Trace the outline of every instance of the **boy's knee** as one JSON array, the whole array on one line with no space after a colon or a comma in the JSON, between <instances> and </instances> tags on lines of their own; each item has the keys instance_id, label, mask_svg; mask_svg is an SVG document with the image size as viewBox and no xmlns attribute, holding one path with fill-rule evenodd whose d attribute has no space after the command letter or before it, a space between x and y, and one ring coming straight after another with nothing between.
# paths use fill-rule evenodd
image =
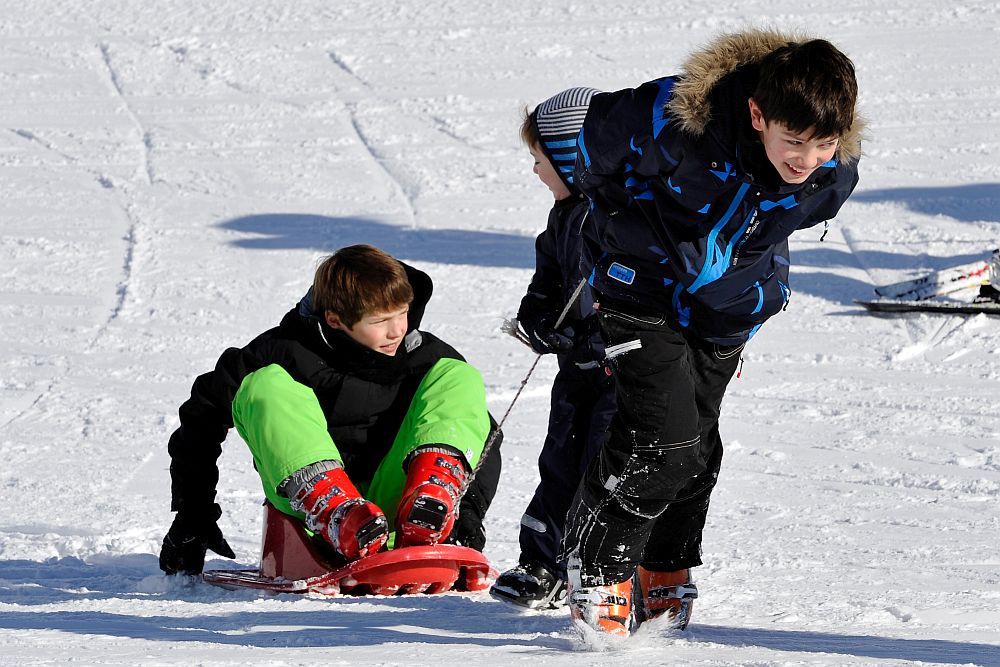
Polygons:
<instances>
[{"instance_id":1,"label":"boy's knee","mask_svg":"<svg viewBox=\"0 0 1000 667\"><path fill-rule=\"evenodd\" d=\"M276 364L272 364L247 375L243 380L234 398L232 405L233 424L239 429L249 420L255 421L269 416L289 414L310 415L314 418L322 417L318 401L312 389L294 380L284 368Z\"/></svg>"},{"instance_id":2,"label":"boy's knee","mask_svg":"<svg viewBox=\"0 0 1000 667\"><path fill-rule=\"evenodd\" d=\"M473 366L466 362L455 359L445 358L438 361L428 373L428 379L433 381L442 380L460 384L469 383L483 384L483 380L480 372Z\"/></svg>"},{"instance_id":3,"label":"boy's knee","mask_svg":"<svg viewBox=\"0 0 1000 667\"><path fill-rule=\"evenodd\" d=\"M235 400L243 403L257 405L265 403L271 398L280 395L282 391L298 383L279 365L272 364L249 374L244 378L237 392Z\"/></svg>"},{"instance_id":4,"label":"boy's knee","mask_svg":"<svg viewBox=\"0 0 1000 667\"><path fill-rule=\"evenodd\" d=\"M594 498L609 497L613 501L606 506L605 512L616 520L653 519L678 498L678 493L694 478L705 469L704 461L698 456L697 437L688 443L678 443L679 446L664 446L660 443L634 443L622 462L615 466L611 460L604 460L599 468L602 474L589 480L589 489Z\"/></svg>"}]
</instances>

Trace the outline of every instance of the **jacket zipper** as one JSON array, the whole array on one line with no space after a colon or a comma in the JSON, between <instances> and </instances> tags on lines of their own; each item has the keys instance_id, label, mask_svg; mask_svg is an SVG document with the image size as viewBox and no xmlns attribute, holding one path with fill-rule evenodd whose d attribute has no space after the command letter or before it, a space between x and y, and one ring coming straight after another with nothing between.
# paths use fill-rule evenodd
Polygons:
<instances>
[{"instance_id":1,"label":"jacket zipper","mask_svg":"<svg viewBox=\"0 0 1000 667\"><path fill-rule=\"evenodd\" d=\"M736 267L741 256L742 249L758 228L761 222L758 214L760 210L755 207L752 213L752 219L741 239L734 250L730 267Z\"/></svg>"}]
</instances>

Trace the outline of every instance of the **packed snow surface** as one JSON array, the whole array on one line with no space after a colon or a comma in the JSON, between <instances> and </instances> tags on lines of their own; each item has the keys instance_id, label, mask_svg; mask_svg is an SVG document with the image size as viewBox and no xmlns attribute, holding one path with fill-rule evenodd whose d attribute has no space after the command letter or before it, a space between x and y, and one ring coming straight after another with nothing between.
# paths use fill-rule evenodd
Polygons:
<instances>
[{"instance_id":1,"label":"packed snow surface","mask_svg":"<svg viewBox=\"0 0 1000 667\"><path fill-rule=\"evenodd\" d=\"M960 0L657 2L267 1L6 0L0 15L0 575L0 665L548 664L817 665L1000 664L1000 318L932 315L873 317L855 304L881 285L984 257L1000 242L1000 9L995 2ZM731 383L721 423L727 451L707 530L694 621L685 633L649 627L624 645L598 646L579 640L565 610L521 614L484 594L332 599L236 592L162 576L157 567L158 546L171 520L166 442L194 377L211 368L220 352L275 324L306 290L318 259L344 244L371 242L431 273L437 287L423 324L460 349L485 375L491 411L504 414L535 356L499 328L515 310L533 269L533 242L552 203L516 133L520 111L566 87L584 85L611 91L675 72L689 51L721 33L750 27L772 27L829 37L856 61L868 129L860 186L821 242L821 227L792 237L793 299L747 347L741 377ZM516 563L519 518L533 491L555 364L545 357L505 422L504 475L487 523L489 559L501 570ZM238 559L210 559L209 567L254 566L259 555L261 490L246 448L233 433L221 458L221 525Z\"/></svg>"}]
</instances>

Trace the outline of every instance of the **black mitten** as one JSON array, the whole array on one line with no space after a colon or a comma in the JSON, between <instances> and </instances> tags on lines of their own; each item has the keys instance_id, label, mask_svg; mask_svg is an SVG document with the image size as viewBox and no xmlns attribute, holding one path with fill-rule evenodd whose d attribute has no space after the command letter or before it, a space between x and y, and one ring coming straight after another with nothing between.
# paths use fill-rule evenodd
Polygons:
<instances>
[{"instance_id":1,"label":"black mitten","mask_svg":"<svg viewBox=\"0 0 1000 667\"><path fill-rule=\"evenodd\" d=\"M221 515L221 508L217 503L201 511L185 510L177 513L171 526L163 541L159 558L159 568L169 575L176 574L196 575L202 573L207 550L211 549L214 553L227 558L235 558L235 554L226 541L217 523Z\"/></svg>"},{"instance_id":2,"label":"black mitten","mask_svg":"<svg viewBox=\"0 0 1000 667\"><path fill-rule=\"evenodd\" d=\"M532 349L539 354L568 352L574 348L573 332L572 328L568 327L557 330L553 327L558 316L550 313L544 313L520 321L528 336Z\"/></svg>"}]
</instances>

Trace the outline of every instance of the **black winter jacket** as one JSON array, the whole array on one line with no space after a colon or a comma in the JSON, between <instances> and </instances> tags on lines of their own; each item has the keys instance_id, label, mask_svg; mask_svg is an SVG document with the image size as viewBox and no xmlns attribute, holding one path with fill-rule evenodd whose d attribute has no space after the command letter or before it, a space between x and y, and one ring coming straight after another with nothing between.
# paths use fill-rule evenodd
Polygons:
<instances>
[{"instance_id":1,"label":"black winter jacket","mask_svg":"<svg viewBox=\"0 0 1000 667\"><path fill-rule=\"evenodd\" d=\"M589 204L574 188L570 197L555 202L549 214L546 228L536 239L536 267L527 291L520 304L517 317L523 322L542 313L558 316L569 301L580 282L589 272L589 265L582 256L583 246L582 229L589 221ZM575 347L571 352L559 355L562 362L585 368L595 367L604 357L604 346L599 334L593 304L593 297L589 284L584 286L561 326L572 328Z\"/></svg>"},{"instance_id":2,"label":"black winter jacket","mask_svg":"<svg viewBox=\"0 0 1000 667\"><path fill-rule=\"evenodd\" d=\"M653 80L639 87L593 97L580 137L575 183L592 201L599 246L591 282L601 298L631 311L664 317L700 338L723 345L738 345L749 339L767 319L781 310L790 297L788 236L793 232L833 218L856 186L861 125L858 121L848 137L842 137L836 157L815 171L804 184L789 185L780 180L750 124L747 102L756 84L757 62L767 53L792 40L774 32L750 32L729 36L692 57L682 75Z\"/></svg>"}]
</instances>

